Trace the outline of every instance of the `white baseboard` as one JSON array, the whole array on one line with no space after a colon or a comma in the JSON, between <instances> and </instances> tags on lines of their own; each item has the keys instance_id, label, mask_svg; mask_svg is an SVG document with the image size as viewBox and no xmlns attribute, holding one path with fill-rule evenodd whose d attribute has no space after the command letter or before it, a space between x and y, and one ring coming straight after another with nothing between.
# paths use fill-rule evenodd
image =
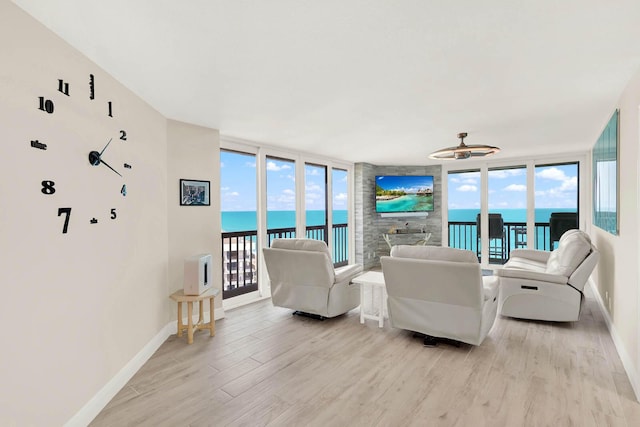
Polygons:
<instances>
[{"instance_id":1,"label":"white baseboard","mask_svg":"<svg viewBox=\"0 0 640 427\"><path fill-rule=\"evenodd\" d=\"M596 300L603 314L607 328L609 331L612 338L618 354L621 360L635 394L637 402L640 402L640 381L632 359L626 349L618 333L602 298L592 280L590 278L588 284L590 285Z\"/></svg>"},{"instance_id":2,"label":"white baseboard","mask_svg":"<svg viewBox=\"0 0 640 427\"><path fill-rule=\"evenodd\" d=\"M65 423L65 427L86 426L99 414L110 401L126 384L133 376L166 340L176 329L176 322L170 322L157 333L131 360L90 400L69 420Z\"/></svg>"},{"instance_id":3,"label":"white baseboard","mask_svg":"<svg viewBox=\"0 0 640 427\"><path fill-rule=\"evenodd\" d=\"M160 330L138 353L88 402L69 420L65 423L64 427L83 427L88 425L106 406L111 400L127 383L135 374L149 359L166 340L169 336L176 333L177 327L177 321L171 321ZM214 315L215 321L224 317L224 309L216 307ZM205 321L209 322L209 312L205 312ZM193 323L197 322L197 315L193 315ZM182 323L187 324L187 319L185 316Z\"/></svg>"}]
</instances>

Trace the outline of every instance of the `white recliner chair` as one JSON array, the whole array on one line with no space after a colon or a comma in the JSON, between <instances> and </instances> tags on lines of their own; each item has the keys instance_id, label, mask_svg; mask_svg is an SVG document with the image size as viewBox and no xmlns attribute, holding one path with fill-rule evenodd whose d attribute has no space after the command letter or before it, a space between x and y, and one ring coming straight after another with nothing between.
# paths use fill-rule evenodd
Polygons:
<instances>
[{"instance_id":1,"label":"white recliner chair","mask_svg":"<svg viewBox=\"0 0 640 427\"><path fill-rule=\"evenodd\" d=\"M575 228L564 233L560 239L558 248L551 252L535 250L517 249L511 251L509 260L502 269L496 271L500 286L499 311L501 315L518 318L551 321L578 321L584 297L583 290L599 258L599 252L592 244L588 234Z\"/></svg>"},{"instance_id":2,"label":"white recliner chair","mask_svg":"<svg viewBox=\"0 0 640 427\"><path fill-rule=\"evenodd\" d=\"M441 339L451 340L480 346L494 323L497 311L498 290L496 277L490 276L483 277L477 257L472 251L445 247L425 246L408 246L400 245L393 248L389 257L380 257L388 296L387 302L390 322L393 327L420 333L425 335L424 345L434 345Z\"/></svg>"},{"instance_id":3,"label":"white recliner chair","mask_svg":"<svg viewBox=\"0 0 640 427\"><path fill-rule=\"evenodd\" d=\"M262 248L267 270L271 284L272 305L293 309L296 314L310 315L319 318L331 318L345 313L359 306L360 302L359 285L349 283L356 276L361 273L363 269L361 265L353 264L334 269L330 251L324 241L309 239L274 239L270 248Z\"/></svg>"}]
</instances>

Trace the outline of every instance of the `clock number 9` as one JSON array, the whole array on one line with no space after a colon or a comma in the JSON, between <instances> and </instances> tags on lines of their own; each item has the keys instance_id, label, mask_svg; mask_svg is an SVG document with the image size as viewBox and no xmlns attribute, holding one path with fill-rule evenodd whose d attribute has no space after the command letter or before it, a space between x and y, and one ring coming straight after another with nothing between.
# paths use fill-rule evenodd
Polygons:
<instances>
[{"instance_id":1,"label":"clock number 9","mask_svg":"<svg viewBox=\"0 0 640 427\"><path fill-rule=\"evenodd\" d=\"M66 234L68 230L68 226L72 208L59 208L58 211L58 216L61 216L62 214L66 214L62 232L64 234Z\"/></svg>"}]
</instances>

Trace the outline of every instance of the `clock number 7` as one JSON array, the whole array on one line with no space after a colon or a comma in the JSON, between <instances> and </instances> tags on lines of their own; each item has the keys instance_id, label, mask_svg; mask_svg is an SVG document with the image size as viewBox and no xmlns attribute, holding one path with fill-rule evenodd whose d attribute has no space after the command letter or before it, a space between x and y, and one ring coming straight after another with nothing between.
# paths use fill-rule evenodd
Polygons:
<instances>
[{"instance_id":1,"label":"clock number 7","mask_svg":"<svg viewBox=\"0 0 640 427\"><path fill-rule=\"evenodd\" d=\"M66 234L68 230L68 226L72 208L59 208L58 211L58 216L61 216L62 214L66 214L66 216L63 227L62 234Z\"/></svg>"}]
</instances>

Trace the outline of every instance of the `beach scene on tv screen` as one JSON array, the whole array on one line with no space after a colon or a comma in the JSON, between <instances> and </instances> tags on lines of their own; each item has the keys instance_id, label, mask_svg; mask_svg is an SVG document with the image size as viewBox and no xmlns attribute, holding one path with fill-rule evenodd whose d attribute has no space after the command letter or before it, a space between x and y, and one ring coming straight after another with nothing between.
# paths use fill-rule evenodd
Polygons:
<instances>
[{"instance_id":1,"label":"beach scene on tv screen","mask_svg":"<svg viewBox=\"0 0 640 427\"><path fill-rule=\"evenodd\" d=\"M382 213L405 212L414 212L433 211L434 207L433 188L433 176L376 176L376 211Z\"/></svg>"}]
</instances>

